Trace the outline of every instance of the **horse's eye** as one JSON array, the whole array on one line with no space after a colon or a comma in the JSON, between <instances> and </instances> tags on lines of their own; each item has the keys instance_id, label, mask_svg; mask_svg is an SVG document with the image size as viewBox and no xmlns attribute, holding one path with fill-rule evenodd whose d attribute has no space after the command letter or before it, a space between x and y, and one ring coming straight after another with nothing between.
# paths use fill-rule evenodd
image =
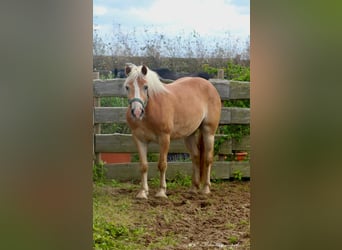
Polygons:
<instances>
[{"instance_id":1,"label":"horse's eye","mask_svg":"<svg viewBox=\"0 0 342 250\"><path fill-rule=\"evenodd\" d=\"M148 86L146 85L144 85L144 90L148 90Z\"/></svg>"},{"instance_id":2,"label":"horse's eye","mask_svg":"<svg viewBox=\"0 0 342 250\"><path fill-rule=\"evenodd\" d=\"M127 86L125 86L125 88L128 92L129 91L129 87Z\"/></svg>"}]
</instances>

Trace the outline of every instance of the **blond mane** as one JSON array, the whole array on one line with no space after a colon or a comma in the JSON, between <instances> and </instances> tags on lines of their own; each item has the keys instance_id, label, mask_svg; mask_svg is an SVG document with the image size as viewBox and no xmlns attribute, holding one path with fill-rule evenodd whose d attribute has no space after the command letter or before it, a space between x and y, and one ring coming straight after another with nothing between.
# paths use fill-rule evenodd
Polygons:
<instances>
[{"instance_id":1,"label":"blond mane","mask_svg":"<svg viewBox=\"0 0 342 250\"><path fill-rule=\"evenodd\" d=\"M147 70L147 74L145 75L141 72L143 65L137 66L133 64L127 64L131 69L131 70L125 81L124 85L125 87L128 82L133 81L140 77L144 78L147 82L148 86L148 91L150 96L160 93L164 93L168 92L164 85L159 79L159 77L157 73L151 70L146 66Z\"/></svg>"}]
</instances>

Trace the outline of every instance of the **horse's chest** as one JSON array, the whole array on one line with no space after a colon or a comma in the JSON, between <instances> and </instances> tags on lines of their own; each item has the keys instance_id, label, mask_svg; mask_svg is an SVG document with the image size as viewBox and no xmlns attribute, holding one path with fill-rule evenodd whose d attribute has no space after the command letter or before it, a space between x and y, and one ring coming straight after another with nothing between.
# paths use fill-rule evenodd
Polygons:
<instances>
[{"instance_id":1,"label":"horse's chest","mask_svg":"<svg viewBox=\"0 0 342 250\"><path fill-rule=\"evenodd\" d=\"M142 141L148 141L146 142L153 141L157 141L157 134L153 133L155 132L145 127L139 127L134 130L134 135Z\"/></svg>"}]
</instances>

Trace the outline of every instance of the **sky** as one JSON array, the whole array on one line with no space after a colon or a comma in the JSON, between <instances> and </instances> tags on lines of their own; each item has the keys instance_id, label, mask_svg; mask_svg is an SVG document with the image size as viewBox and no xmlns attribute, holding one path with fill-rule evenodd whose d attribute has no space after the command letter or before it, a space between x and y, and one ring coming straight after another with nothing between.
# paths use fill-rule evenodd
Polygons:
<instances>
[{"instance_id":1,"label":"sky","mask_svg":"<svg viewBox=\"0 0 342 250\"><path fill-rule=\"evenodd\" d=\"M145 27L151 27L170 36L179 34L181 31L186 32L195 31L204 37L220 37L221 34L229 32L234 37L244 40L248 38L250 33L250 0L138 0L93 0L93 18L94 28L99 34L106 35L110 34L116 25L120 24L121 28L134 29L142 29Z\"/></svg>"}]
</instances>

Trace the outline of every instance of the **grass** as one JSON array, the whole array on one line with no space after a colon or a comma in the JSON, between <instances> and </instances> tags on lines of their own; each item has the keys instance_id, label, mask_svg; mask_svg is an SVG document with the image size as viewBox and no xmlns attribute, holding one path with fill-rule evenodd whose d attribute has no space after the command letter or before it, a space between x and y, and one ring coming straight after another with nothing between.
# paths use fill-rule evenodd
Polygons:
<instances>
[{"instance_id":1,"label":"grass","mask_svg":"<svg viewBox=\"0 0 342 250\"><path fill-rule=\"evenodd\" d=\"M132 202L136 201L131 196L127 195L123 196L112 193L113 188L118 187L123 188L126 190L137 190L140 186L130 183L120 183L114 180L106 183L93 183L93 248L97 250L103 249L104 250L110 249L127 250L131 250L142 249L142 245L147 247L143 249L165 249L169 246L175 245L177 241L172 234L165 235L163 236L151 234L145 226L143 219L139 217L138 213L128 212L132 207ZM149 220L153 220L159 212L158 210L150 210L146 213L150 213ZM170 222L173 215L165 214L164 218L166 223ZM146 239L153 237L153 242L146 242ZM152 180L149 185L153 185ZM140 222L137 226L137 221Z\"/></svg>"},{"instance_id":2,"label":"grass","mask_svg":"<svg viewBox=\"0 0 342 250\"><path fill-rule=\"evenodd\" d=\"M232 236L228 238L229 242L232 244L237 244L239 240L238 237L234 236Z\"/></svg>"},{"instance_id":3,"label":"grass","mask_svg":"<svg viewBox=\"0 0 342 250\"><path fill-rule=\"evenodd\" d=\"M151 197L147 200L139 200L135 199L136 192L140 189L140 184L129 182L124 183L113 180L103 181L101 177L101 166L96 166L95 171L99 178L93 185L93 249L100 250L114 249L121 250L142 249L140 250L168 249L183 246L184 234L179 232L180 228L186 232L183 222L190 221L206 222L220 219L216 216L220 211L212 208L222 208L222 202L216 198L221 197L227 199L225 193L233 188L244 193L248 191L247 187L243 189L238 186L244 182L235 181L235 185L227 186L227 182L217 183L213 183L213 188L217 190L223 188L223 195L210 198L204 198L200 195L195 199L184 198L184 190L191 186L191 177L180 172L176 176L173 180L167 181L168 189L173 190L167 200L158 200ZM227 231L226 236L227 247L243 244L247 245L250 243L243 238L239 238L236 233L242 230L246 231L249 227L249 222L248 218L235 218L235 215L222 224L221 230ZM149 185L152 190L159 187L159 177L149 181ZM188 209L189 213L184 213L177 209L180 205ZM198 244L205 244L201 240L196 239ZM229 197L237 193L231 192ZM193 225L197 223L190 223L189 227ZM227 209L227 202L224 208Z\"/></svg>"},{"instance_id":4,"label":"grass","mask_svg":"<svg viewBox=\"0 0 342 250\"><path fill-rule=\"evenodd\" d=\"M173 179L167 181L167 188L170 189L174 189L181 186L184 187L190 187L192 184L191 176L190 176L179 171L178 171ZM151 184L151 187L155 188L159 187L160 183L160 179L158 178L152 178L149 183L150 186Z\"/></svg>"},{"instance_id":5,"label":"grass","mask_svg":"<svg viewBox=\"0 0 342 250\"><path fill-rule=\"evenodd\" d=\"M141 249L141 246L147 244L146 249L164 249L177 243L177 241L172 234L161 236L151 234L147 235L147 230L142 226L137 226L135 222L141 220L128 211L132 206L133 200L131 196L127 195L117 200L116 194L112 192L114 188L123 188L126 190L136 190L140 188L137 184L129 183L122 183L115 180L107 181L104 178L103 164L94 165L93 171L95 176L93 187L93 245L94 249L99 250L115 249L122 250ZM168 188L172 189L180 186L191 187L191 177L178 172L174 180L168 182ZM154 178L149 181L150 188L155 188L159 186L159 178ZM163 214L164 223L170 223L175 214ZM150 218L155 218L160 211L156 210L145 211L151 214ZM153 242L147 243L142 240L153 236Z\"/></svg>"}]
</instances>

